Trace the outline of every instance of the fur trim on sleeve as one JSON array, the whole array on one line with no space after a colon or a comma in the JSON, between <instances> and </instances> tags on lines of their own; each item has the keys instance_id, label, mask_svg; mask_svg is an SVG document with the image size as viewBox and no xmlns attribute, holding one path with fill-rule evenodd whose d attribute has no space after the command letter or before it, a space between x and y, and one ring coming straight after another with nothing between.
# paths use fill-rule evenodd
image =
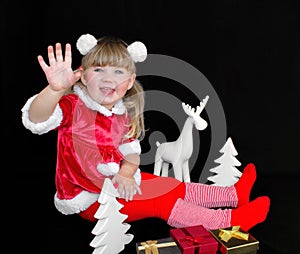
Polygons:
<instances>
[{"instance_id":1,"label":"fur trim on sleeve","mask_svg":"<svg viewBox=\"0 0 300 254\"><path fill-rule=\"evenodd\" d=\"M117 172L118 174L119 168L120 170L119 164L118 164L114 162L110 162L105 164L101 163L97 165L97 170L102 174L106 176L111 176L116 174Z\"/></svg>"},{"instance_id":2,"label":"fur trim on sleeve","mask_svg":"<svg viewBox=\"0 0 300 254\"><path fill-rule=\"evenodd\" d=\"M63 116L61 108L57 105L54 112L53 113L49 118L49 119L43 122L39 123L35 123L30 120L29 115L29 109L33 101L37 95L35 95L30 98L27 101L23 107L21 111L22 111L22 122L25 127L25 128L29 129L32 133L41 135L42 134L46 133L53 129L54 129L59 126L63 118Z\"/></svg>"},{"instance_id":3,"label":"fur trim on sleeve","mask_svg":"<svg viewBox=\"0 0 300 254\"><path fill-rule=\"evenodd\" d=\"M138 153L136 154L141 154L141 150L140 141L138 140L134 140L134 141L127 143L123 144L118 147L120 152L125 156L129 154Z\"/></svg>"}]
</instances>

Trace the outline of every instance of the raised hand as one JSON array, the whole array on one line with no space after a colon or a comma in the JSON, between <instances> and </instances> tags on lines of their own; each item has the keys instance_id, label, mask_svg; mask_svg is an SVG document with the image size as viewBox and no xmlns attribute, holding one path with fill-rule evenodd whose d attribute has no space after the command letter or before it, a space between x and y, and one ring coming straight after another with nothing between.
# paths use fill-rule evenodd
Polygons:
<instances>
[{"instance_id":1,"label":"raised hand","mask_svg":"<svg viewBox=\"0 0 300 254\"><path fill-rule=\"evenodd\" d=\"M51 89L55 91L60 91L65 90L75 84L79 79L81 75L81 72L73 72L71 65L72 63L71 45L68 42L65 47L65 56L63 57L61 45L60 43L56 43L55 48L55 53L53 46L48 46L48 55L49 65L45 62L43 57L39 54L38 59L39 63L45 74L48 82Z\"/></svg>"}]
</instances>

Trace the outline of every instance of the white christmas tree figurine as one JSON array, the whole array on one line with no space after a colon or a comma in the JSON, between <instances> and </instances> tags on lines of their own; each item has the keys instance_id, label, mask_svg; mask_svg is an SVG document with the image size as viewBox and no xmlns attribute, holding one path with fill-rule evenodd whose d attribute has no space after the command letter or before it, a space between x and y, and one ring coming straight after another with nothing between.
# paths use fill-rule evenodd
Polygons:
<instances>
[{"instance_id":1,"label":"white christmas tree figurine","mask_svg":"<svg viewBox=\"0 0 300 254\"><path fill-rule=\"evenodd\" d=\"M123 205L119 203L116 199L119 195L117 191L109 178L106 178L100 195L98 201L100 205L94 216L98 221L92 231L95 236L89 245L95 248L92 254L115 254L119 253L124 249L124 245L129 243L133 238L133 234L125 234L130 227L130 225L126 223L123 223L128 216L119 212Z\"/></svg>"},{"instance_id":2,"label":"white christmas tree figurine","mask_svg":"<svg viewBox=\"0 0 300 254\"><path fill-rule=\"evenodd\" d=\"M220 151L220 153L224 153L219 158L215 160L215 162L220 164L220 165L209 170L214 173L216 174L212 176L211 176L206 179L215 183L211 185L222 186L231 186L236 183L242 174L236 167L241 165L241 163L234 157L238 155L238 154L234 146L231 138L228 138L226 142Z\"/></svg>"}]
</instances>

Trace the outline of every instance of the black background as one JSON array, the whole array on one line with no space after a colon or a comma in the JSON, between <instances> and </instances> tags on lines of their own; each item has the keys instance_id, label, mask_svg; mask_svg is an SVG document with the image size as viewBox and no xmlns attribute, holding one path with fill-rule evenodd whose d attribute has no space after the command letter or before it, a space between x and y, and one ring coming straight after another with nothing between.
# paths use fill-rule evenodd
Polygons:
<instances>
[{"instance_id":1,"label":"black background","mask_svg":"<svg viewBox=\"0 0 300 254\"><path fill-rule=\"evenodd\" d=\"M76 216L64 216L56 211L53 204L56 134L50 133L41 136L32 134L23 127L21 120L21 108L29 97L38 92L47 84L36 58L39 53L46 57L48 45L58 42L75 44L81 34L90 33L97 37L104 35L116 35L130 43L139 39L147 45L148 53L169 55L188 62L202 72L214 87L222 103L226 117L228 137L232 137L238 153L238 159L244 165L252 161L257 166L258 178L252 192L253 198L263 194L271 197L271 207L267 220L250 231L260 242L260 253L295 253L300 239L299 206L299 137L300 41L299 19L300 11L299 1L241 1L235 0L219 1L153 1L1 1L1 108L4 112L2 123L3 132L2 201L3 222L7 223L5 246L15 251L35 253L92 253L93 249L88 246L93 237L90 233L94 225ZM150 239L169 237L169 228L165 222L151 218L134 222L129 230L135 237L122 253L135 253L134 243ZM145 90L155 87L172 87L172 82L165 79L146 77L141 80ZM161 131L169 124L167 118L149 113L146 122L151 132L157 128L156 124L159 116ZM73 67L80 65L80 56L73 46ZM189 100L181 90L176 90L176 85L173 89L182 100ZM167 131L169 140L178 135L178 130ZM146 138L141 147L147 148ZM151 166L143 170L151 170Z\"/></svg>"}]
</instances>

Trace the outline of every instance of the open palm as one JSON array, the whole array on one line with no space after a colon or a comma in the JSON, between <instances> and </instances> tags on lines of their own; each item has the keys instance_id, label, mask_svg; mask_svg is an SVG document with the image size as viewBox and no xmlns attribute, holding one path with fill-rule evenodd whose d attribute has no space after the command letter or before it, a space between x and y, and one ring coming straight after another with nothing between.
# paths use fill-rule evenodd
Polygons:
<instances>
[{"instance_id":1,"label":"open palm","mask_svg":"<svg viewBox=\"0 0 300 254\"><path fill-rule=\"evenodd\" d=\"M38 61L46 76L48 82L51 88L55 91L59 91L68 89L71 86L80 78L82 72L73 72L71 65L72 64L71 45L66 43L65 50L65 57L63 57L61 45L60 43L56 43L55 48L55 53L52 45L48 47L48 55L49 65L46 63L41 55L38 56Z\"/></svg>"}]
</instances>

